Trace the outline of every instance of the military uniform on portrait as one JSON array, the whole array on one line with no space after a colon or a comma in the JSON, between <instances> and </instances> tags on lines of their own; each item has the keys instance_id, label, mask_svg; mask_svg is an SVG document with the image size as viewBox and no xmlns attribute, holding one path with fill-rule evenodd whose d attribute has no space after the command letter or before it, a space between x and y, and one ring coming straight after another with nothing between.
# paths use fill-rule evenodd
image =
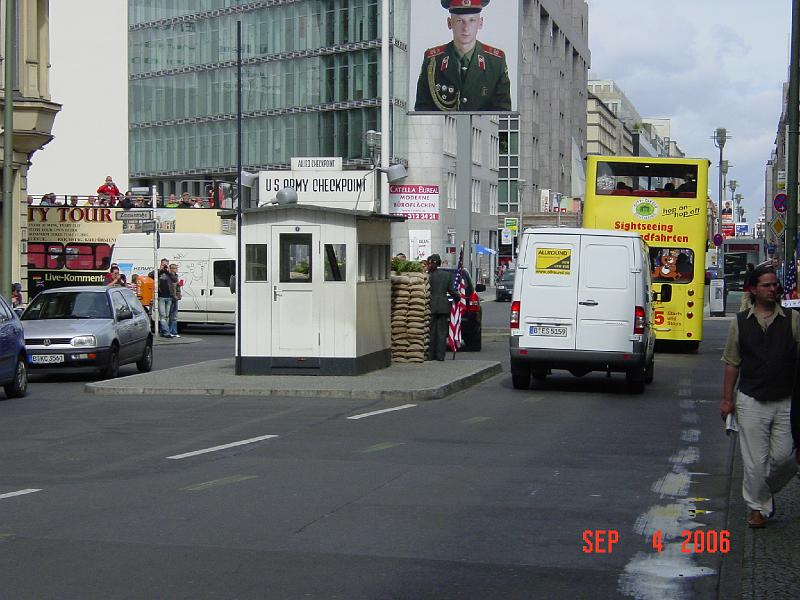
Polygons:
<instances>
[{"instance_id":1,"label":"military uniform on portrait","mask_svg":"<svg viewBox=\"0 0 800 600\"><path fill-rule=\"evenodd\" d=\"M479 14L491 0L440 0L442 7L449 11L448 26L453 31L454 39L448 43L426 50L418 80L415 107L415 111L512 111L509 74L504 52L476 39L476 35L483 24L483 19Z\"/></svg>"}]
</instances>

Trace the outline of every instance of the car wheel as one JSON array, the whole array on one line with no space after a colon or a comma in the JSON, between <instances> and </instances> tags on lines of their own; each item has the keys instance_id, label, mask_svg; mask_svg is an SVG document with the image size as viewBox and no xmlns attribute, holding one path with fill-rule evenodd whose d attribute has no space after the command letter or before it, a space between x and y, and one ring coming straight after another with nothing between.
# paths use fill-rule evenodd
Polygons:
<instances>
[{"instance_id":1,"label":"car wheel","mask_svg":"<svg viewBox=\"0 0 800 600\"><path fill-rule=\"evenodd\" d=\"M654 359L651 359L650 363L646 367L644 375L644 383L648 384L652 383L654 379Z\"/></svg>"},{"instance_id":2,"label":"car wheel","mask_svg":"<svg viewBox=\"0 0 800 600\"><path fill-rule=\"evenodd\" d=\"M102 371L103 377L110 379L116 378L119 374L119 349L116 344L112 346L110 353L109 363Z\"/></svg>"},{"instance_id":3,"label":"car wheel","mask_svg":"<svg viewBox=\"0 0 800 600\"><path fill-rule=\"evenodd\" d=\"M139 372L143 373L151 371L153 362L153 345L152 338L149 338L142 356L139 361L137 361L136 365Z\"/></svg>"},{"instance_id":4,"label":"car wheel","mask_svg":"<svg viewBox=\"0 0 800 600\"><path fill-rule=\"evenodd\" d=\"M27 376L27 368L24 357L20 356L17 360L14 375L14 379L3 387L7 398L17 398L25 396L27 392L28 379Z\"/></svg>"},{"instance_id":5,"label":"car wheel","mask_svg":"<svg viewBox=\"0 0 800 600\"><path fill-rule=\"evenodd\" d=\"M626 372L626 388L629 394L640 394L644 392L645 386L645 370L640 368L635 368Z\"/></svg>"},{"instance_id":6,"label":"car wheel","mask_svg":"<svg viewBox=\"0 0 800 600\"><path fill-rule=\"evenodd\" d=\"M512 384L515 389L529 389L531 377L531 368L530 363L524 361L516 360L512 358L510 363L512 379Z\"/></svg>"}]
</instances>

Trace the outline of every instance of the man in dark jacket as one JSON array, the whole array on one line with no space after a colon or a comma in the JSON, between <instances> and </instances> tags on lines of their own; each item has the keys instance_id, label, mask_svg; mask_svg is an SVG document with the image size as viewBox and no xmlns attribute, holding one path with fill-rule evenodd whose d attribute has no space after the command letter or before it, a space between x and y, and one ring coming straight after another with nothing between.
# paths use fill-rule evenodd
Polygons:
<instances>
[{"instance_id":1,"label":"man in dark jacket","mask_svg":"<svg viewBox=\"0 0 800 600\"><path fill-rule=\"evenodd\" d=\"M788 483L797 470L793 457L790 417L800 317L795 311L782 309L777 292L779 284L774 270L770 267L757 267L750 275L748 285L753 301L752 307L739 313L732 322L722 359L725 363L723 394L720 410L723 419L735 412L739 430L739 436L744 472L742 491L744 499L750 510L748 524L752 528L762 528L775 512L774 495ZM735 406L733 400L737 379L738 383Z\"/></svg>"},{"instance_id":2,"label":"man in dark jacket","mask_svg":"<svg viewBox=\"0 0 800 600\"><path fill-rule=\"evenodd\" d=\"M450 274L439 270L441 259L438 254L432 254L428 260L428 269L430 293L431 322L430 343L428 359L433 360L443 361L445 357L449 325L450 303L447 296L451 296L455 302L459 299L459 295L453 288Z\"/></svg>"},{"instance_id":3,"label":"man in dark jacket","mask_svg":"<svg viewBox=\"0 0 800 600\"><path fill-rule=\"evenodd\" d=\"M174 284L170 275L169 268L169 261L162 258L159 272L158 283L158 304L159 332L161 337L172 338L169 328L169 318L171 310L174 293Z\"/></svg>"}]
</instances>

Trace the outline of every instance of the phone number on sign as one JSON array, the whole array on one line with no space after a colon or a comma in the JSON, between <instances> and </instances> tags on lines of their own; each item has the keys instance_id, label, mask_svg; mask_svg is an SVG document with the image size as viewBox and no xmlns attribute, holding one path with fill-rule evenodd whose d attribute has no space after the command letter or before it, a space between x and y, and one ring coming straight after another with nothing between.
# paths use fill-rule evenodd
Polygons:
<instances>
[{"instance_id":1,"label":"phone number on sign","mask_svg":"<svg viewBox=\"0 0 800 600\"><path fill-rule=\"evenodd\" d=\"M402 216L409 220L416 220L439 221L439 213L411 213L401 212L399 213L392 213L401 216Z\"/></svg>"}]
</instances>

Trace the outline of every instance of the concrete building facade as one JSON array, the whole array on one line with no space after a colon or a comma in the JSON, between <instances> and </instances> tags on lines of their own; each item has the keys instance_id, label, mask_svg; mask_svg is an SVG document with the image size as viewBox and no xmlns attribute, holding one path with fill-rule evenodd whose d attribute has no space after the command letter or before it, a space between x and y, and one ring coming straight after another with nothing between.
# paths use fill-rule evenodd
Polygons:
<instances>
[{"instance_id":1,"label":"concrete building facade","mask_svg":"<svg viewBox=\"0 0 800 600\"><path fill-rule=\"evenodd\" d=\"M524 226L543 220L542 194L545 189L567 198L582 193L583 181L582 165L586 150L586 117L587 81L590 58L588 43L588 6L585 0L521 0L520 22L521 48L518 83L519 97L519 117L505 117L500 120L500 159L499 202L501 217L522 215Z\"/></svg>"},{"instance_id":2,"label":"concrete building facade","mask_svg":"<svg viewBox=\"0 0 800 600\"><path fill-rule=\"evenodd\" d=\"M52 101L49 86L49 0L17 0L16 6L15 55L10 59L14 61L15 80L13 86L13 183L12 248L22 248L23 253L14 253L12 259L11 274L13 282L23 282L23 296L28 297L24 284L27 280L26 248L27 244L27 183L28 171L34 154L53 139L51 132L56 116L62 106ZM4 67L0 72L0 93L2 108L0 119L4 119L5 103ZM0 134L0 156L5 156L4 139ZM0 15L5 16L5 0L0 2ZM5 45L3 41L0 45L0 53L4 52Z\"/></svg>"},{"instance_id":3,"label":"concrete building facade","mask_svg":"<svg viewBox=\"0 0 800 600\"><path fill-rule=\"evenodd\" d=\"M624 123L607 107L603 101L589 92L587 103L587 155L633 156L633 140L632 133Z\"/></svg>"}]
</instances>

